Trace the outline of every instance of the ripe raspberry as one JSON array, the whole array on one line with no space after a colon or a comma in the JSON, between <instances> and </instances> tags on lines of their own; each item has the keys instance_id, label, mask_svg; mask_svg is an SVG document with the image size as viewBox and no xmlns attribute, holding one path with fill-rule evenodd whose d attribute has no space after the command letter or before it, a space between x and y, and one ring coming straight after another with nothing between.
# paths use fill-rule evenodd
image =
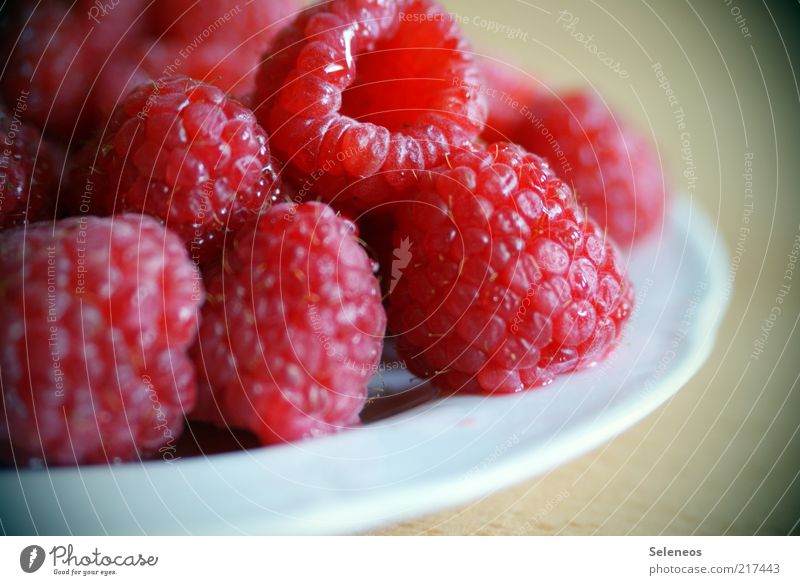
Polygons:
<instances>
[{"instance_id":1,"label":"ripe raspberry","mask_svg":"<svg viewBox=\"0 0 800 585\"><path fill-rule=\"evenodd\" d=\"M265 443L291 441L332 432L355 424L367 397L366 383L379 364L386 321L377 283L367 255L354 236L354 224L339 218L329 206L317 202L297 205L278 204L243 228L226 249L222 271L208 278L209 299L202 312L203 321L195 351L195 364L202 380L206 380L211 390L201 388L201 404L194 415L198 418L253 431Z\"/></svg>"},{"instance_id":2,"label":"ripe raspberry","mask_svg":"<svg viewBox=\"0 0 800 585\"><path fill-rule=\"evenodd\" d=\"M231 233L278 195L279 182L275 165L270 155L266 134L257 123L252 112L214 86L186 78L170 78L140 86L122 102L112 118L109 131L98 144L91 144L76 158L78 167L74 177L73 207L83 212L81 198L94 199L88 207L88 211L101 214L116 211L140 211L162 219L188 243L193 254L204 261L218 249L226 233Z\"/></svg>"},{"instance_id":3,"label":"ripe raspberry","mask_svg":"<svg viewBox=\"0 0 800 585\"><path fill-rule=\"evenodd\" d=\"M96 128L104 126L114 108L132 88L150 79L179 74L211 82L223 89L243 96L253 91L259 61L282 24L298 7L296 0L255 0L243 3L230 0L157 0L145 3L141 0L125 0L111 6L107 1L79 0L75 3L64 0L44 0L35 7L21 6L14 10L3 36L10 61L4 73L3 93L11 103L24 91L30 91L32 119L50 135L66 142L85 137Z\"/></svg>"},{"instance_id":4,"label":"ripe raspberry","mask_svg":"<svg viewBox=\"0 0 800 585\"><path fill-rule=\"evenodd\" d=\"M134 214L103 219L91 217L65 219L53 225L43 223L0 233L0 379L3 388L0 406L0 460L18 465L41 463L49 465L126 461L175 446L170 444L182 428L184 412L193 406L196 396L194 372L186 351L196 332L196 315L203 298L202 282L179 240L150 218Z\"/></svg>"},{"instance_id":5,"label":"ripe raspberry","mask_svg":"<svg viewBox=\"0 0 800 585\"><path fill-rule=\"evenodd\" d=\"M87 29L91 29L89 40L93 48L104 58L111 52L119 53L128 41L137 40L146 33L146 19L139 16L146 10L156 8L143 0L117 0L115 4L109 0L77 0L72 8L71 13L84 23ZM47 5L60 3L68 5L73 4L73 0L44 0L42 8Z\"/></svg>"},{"instance_id":6,"label":"ripe raspberry","mask_svg":"<svg viewBox=\"0 0 800 585\"><path fill-rule=\"evenodd\" d=\"M160 37L159 43L167 48L160 63L161 69L148 69L154 77L159 77L163 67L173 63L176 57L182 57L178 72L196 79L207 81L236 96L245 96L254 90L255 77L261 58L280 29L300 7L299 0L253 0L243 3L237 0L157 0L148 13L151 34Z\"/></svg>"},{"instance_id":7,"label":"ripe raspberry","mask_svg":"<svg viewBox=\"0 0 800 585\"><path fill-rule=\"evenodd\" d=\"M12 32L6 36L6 51L9 56L9 61L3 76L3 94L7 103L15 103L21 95L26 95L30 119L51 134L69 137L77 126L82 129L88 122L88 116L79 116L87 91L86 78L82 71L94 69L92 52L83 43L86 32L82 23L63 6L55 4L47 8L33 11L27 24L22 18L15 19L10 26Z\"/></svg>"},{"instance_id":8,"label":"ripe raspberry","mask_svg":"<svg viewBox=\"0 0 800 585\"><path fill-rule=\"evenodd\" d=\"M563 96L540 99L533 104L531 120L522 124L514 139L528 149L545 157L557 168L561 168L563 179L571 183L580 204L586 206L591 217L608 230L609 234L624 250L658 230L662 224L667 196L664 177L660 161L651 144L630 129L598 98L586 92L574 92Z\"/></svg>"},{"instance_id":9,"label":"ripe raspberry","mask_svg":"<svg viewBox=\"0 0 800 585\"><path fill-rule=\"evenodd\" d=\"M295 22L280 34L259 73L254 101L258 118L272 130L274 148L286 159L293 173L314 192L347 208L362 209L392 198L396 192L415 183L414 172L441 164L451 148L460 146L480 135L486 116L485 96L471 88L481 84L478 68L455 20L437 4L429 0L403 0L381 3L358 0L336 0L318 5L302 13Z\"/></svg>"},{"instance_id":10,"label":"ripe raspberry","mask_svg":"<svg viewBox=\"0 0 800 585\"><path fill-rule=\"evenodd\" d=\"M105 131L115 109L134 89L159 77L159 73L163 68L154 61L158 45L138 37L134 39L125 39L122 46L107 56L96 76L89 100L90 105L94 111L93 124L94 136Z\"/></svg>"},{"instance_id":11,"label":"ripe raspberry","mask_svg":"<svg viewBox=\"0 0 800 585\"><path fill-rule=\"evenodd\" d=\"M0 229L35 221L52 216L52 194L55 186L53 157L48 146L39 133L22 115L19 106L12 112L8 112L4 106L0 103L0 185Z\"/></svg>"},{"instance_id":12,"label":"ripe raspberry","mask_svg":"<svg viewBox=\"0 0 800 585\"><path fill-rule=\"evenodd\" d=\"M535 78L525 73L519 66L505 59L482 57L479 62L485 83L480 89L486 94L488 103L488 118L481 138L488 143L502 141L512 141L519 131L522 124L527 121L525 117L531 106L541 95Z\"/></svg>"},{"instance_id":13,"label":"ripe raspberry","mask_svg":"<svg viewBox=\"0 0 800 585\"><path fill-rule=\"evenodd\" d=\"M73 135L85 135L98 121L94 106L89 97L101 67L121 35L128 33L140 4L139 0L123 1L96 22L88 18L89 2L82 0L80 5L70 7L71 3L52 0L33 6L17 6L5 33L5 49L10 58L4 71L2 89L8 104L15 103L21 95L26 95L30 119L50 135L68 142Z\"/></svg>"},{"instance_id":14,"label":"ripe raspberry","mask_svg":"<svg viewBox=\"0 0 800 585\"><path fill-rule=\"evenodd\" d=\"M413 256L390 298L390 330L399 337L398 346L415 371L424 376L436 376L439 385L453 391L484 392L513 392L551 382L556 375L594 364L614 347L631 309L632 291L618 262L617 252L575 203L569 187L559 179L544 160L513 144L497 143L486 149L469 149L450 157L450 165L422 175L418 200L399 215L394 241L409 240Z\"/></svg>"}]
</instances>

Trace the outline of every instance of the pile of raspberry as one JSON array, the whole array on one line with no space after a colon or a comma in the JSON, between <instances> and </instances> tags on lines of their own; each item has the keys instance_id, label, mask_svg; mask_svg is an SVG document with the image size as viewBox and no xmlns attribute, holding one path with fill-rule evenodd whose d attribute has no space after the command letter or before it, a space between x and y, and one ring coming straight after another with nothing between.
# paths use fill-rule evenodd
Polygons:
<instances>
[{"instance_id":1,"label":"pile of raspberry","mask_svg":"<svg viewBox=\"0 0 800 585\"><path fill-rule=\"evenodd\" d=\"M0 112L0 382L0 462L15 466L53 466L180 458L186 445L183 430L207 425L250 434L264 446L318 437L358 426L371 379L379 373L385 344L398 352L412 374L429 379L445 394L494 394L531 391L603 360L622 342L635 294L626 273L627 255L661 230L666 203L663 173L655 146L610 110L603 99L586 91L551 92L541 80L500 58L476 57L455 19L433 0L330 0L299 10L294 1L128 2L113 4L51 0L15 8L0 21L6 41Z\"/></svg>"}]
</instances>

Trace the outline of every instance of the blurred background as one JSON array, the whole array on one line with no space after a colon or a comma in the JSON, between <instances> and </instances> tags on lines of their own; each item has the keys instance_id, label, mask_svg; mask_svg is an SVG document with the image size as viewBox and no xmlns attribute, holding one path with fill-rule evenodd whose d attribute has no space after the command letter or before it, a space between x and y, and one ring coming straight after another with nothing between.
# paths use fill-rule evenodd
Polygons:
<instances>
[{"instance_id":1,"label":"blurred background","mask_svg":"<svg viewBox=\"0 0 800 585\"><path fill-rule=\"evenodd\" d=\"M797 323L800 316L800 273L795 265L800 238L800 167L797 163L800 128L800 94L795 67L799 59L800 8L796 2L605 0L601 3L569 0L451 0L444 3L457 16L476 51L520 67L545 91L586 85L608 100L609 106L654 138L675 190L689 195L710 214L730 256L730 307L713 354L699 373L666 405L604 447L532 481L464 507L396 526L381 533L391 534L800 534L800 460ZM681 150L690 140L696 177L687 177ZM663 82L666 77L674 94L670 104Z\"/></svg>"}]
</instances>

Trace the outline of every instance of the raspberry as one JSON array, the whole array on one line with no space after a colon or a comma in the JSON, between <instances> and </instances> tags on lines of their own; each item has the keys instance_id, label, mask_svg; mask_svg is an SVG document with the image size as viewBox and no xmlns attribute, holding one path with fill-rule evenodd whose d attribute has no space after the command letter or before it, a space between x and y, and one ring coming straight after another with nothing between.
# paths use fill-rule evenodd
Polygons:
<instances>
[{"instance_id":1,"label":"raspberry","mask_svg":"<svg viewBox=\"0 0 800 585\"><path fill-rule=\"evenodd\" d=\"M112 462L132 459L172 448L171 442L182 429L184 412L192 407L197 396L193 368L186 352L196 333L196 315L203 298L202 284L179 239L149 217L123 214L114 218L75 217L52 224L41 223L0 233L0 378L3 396L0 405L0 460L18 465L42 463L49 465Z\"/></svg>"},{"instance_id":2,"label":"raspberry","mask_svg":"<svg viewBox=\"0 0 800 585\"><path fill-rule=\"evenodd\" d=\"M595 364L615 345L631 310L632 292L620 265L617 251L575 203L569 187L559 179L544 160L513 144L497 143L485 149L471 148L450 157L450 165L422 175L417 202L399 214L394 242L409 240L412 257L390 297L389 323L392 333L399 336L398 346L415 372L426 377L435 376L440 386L452 391L481 392L514 392L551 382L556 375Z\"/></svg>"},{"instance_id":3,"label":"raspberry","mask_svg":"<svg viewBox=\"0 0 800 585\"><path fill-rule=\"evenodd\" d=\"M125 40L122 46L107 56L96 76L89 100L95 114L93 122L94 136L105 130L115 109L134 89L159 77L158 73L162 70L155 61L158 45L149 44L144 40L136 39Z\"/></svg>"},{"instance_id":4,"label":"raspberry","mask_svg":"<svg viewBox=\"0 0 800 585\"><path fill-rule=\"evenodd\" d=\"M455 20L437 4L429 0L403 0L381 3L358 0L336 0L318 5L302 13L294 23L280 34L259 73L254 101L258 118L272 130L273 146L287 161L291 171L309 185L310 191L347 208L362 209L392 198L398 191L415 184L414 172L440 165L451 148L460 146L480 135L486 115L485 96L471 88L481 84L478 68Z\"/></svg>"},{"instance_id":5,"label":"raspberry","mask_svg":"<svg viewBox=\"0 0 800 585\"><path fill-rule=\"evenodd\" d=\"M12 18L5 36L9 61L4 71L2 88L7 103L15 103L21 95L26 95L30 119L48 133L67 142L73 134L80 136L91 130L97 122L94 106L89 99L97 74L120 36L127 31L140 4L138 0L122 2L95 23L87 17L91 2L81 0L81 5L70 9L70 3L51 0L34 7L22 6Z\"/></svg>"},{"instance_id":6,"label":"raspberry","mask_svg":"<svg viewBox=\"0 0 800 585\"><path fill-rule=\"evenodd\" d=\"M92 212L101 214L115 211L135 211L147 213L163 220L186 241L198 259L204 261L218 249L225 235L234 231L278 195L279 183L275 164L270 156L266 134L257 123L251 111L213 86L186 78L170 78L140 86L122 102L112 118L109 131L98 144L91 144L77 158L74 187L82 193L74 193L72 206L81 209L81 197L97 199L88 207Z\"/></svg>"},{"instance_id":7,"label":"raspberry","mask_svg":"<svg viewBox=\"0 0 800 585\"><path fill-rule=\"evenodd\" d=\"M8 112L4 106L0 104L0 186L0 229L44 219L52 215L52 196L56 183L54 175L54 160L49 148L37 130L21 117L20 106L12 112Z\"/></svg>"},{"instance_id":8,"label":"raspberry","mask_svg":"<svg viewBox=\"0 0 800 585\"><path fill-rule=\"evenodd\" d=\"M242 3L225 0L158 0L146 3L141 0L127 0L114 3L80 0L76 3L54 0L45 0L34 8L27 7L16 10L5 34L10 61L4 73L3 93L10 104L22 93L30 90L30 108L33 120L51 135L69 143L73 136L83 138L97 127L104 126L115 106L132 88L150 79L179 74L213 82L224 90L244 95L252 91L260 58L279 29L279 23L297 9L296 0L258 0Z\"/></svg>"},{"instance_id":9,"label":"raspberry","mask_svg":"<svg viewBox=\"0 0 800 585\"><path fill-rule=\"evenodd\" d=\"M8 103L15 103L20 96L30 92L27 97L28 113L32 121L49 132L58 135L69 136L77 125L85 128L88 116L79 116L87 91L86 76L79 72L94 69L92 52L84 45L85 31L80 21L58 3L45 9L34 10L27 24L21 17L11 25L12 33L7 35L6 50L9 55L9 61L3 76L3 95Z\"/></svg>"},{"instance_id":10,"label":"raspberry","mask_svg":"<svg viewBox=\"0 0 800 585\"><path fill-rule=\"evenodd\" d=\"M487 142L512 141L519 131L521 125L526 122L526 114L530 113L529 107L540 98L540 91L534 77L524 73L522 69L512 62L495 58L482 57L479 61L486 86L479 88L486 94L489 107L486 126L480 137Z\"/></svg>"},{"instance_id":11,"label":"raspberry","mask_svg":"<svg viewBox=\"0 0 800 585\"><path fill-rule=\"evenodd\" d=\"M213 83L233 95L244 96L252 92L261 55L265 52L285 21L300 8L299 0L254 0L242 3L236 0L160 0L148 12L151 33L157 36L164 35L159 42L167 47L165 58L161 60L162 67L173 63L176 57L181 57L179 72L188 76ZM160 69L150 71L155 77L159 77ZM208 39L209 32L213 37L213 41Z\"/></svg>"},{"instance_id":12,"label":"raspberry","mask_svg":"<svg viewBox=\"0 0 800 585\"><path fill-rule=\"evenodd\" d=\"M386 319L370 260L355 238L353 224L338 217L329 206L319 203L306 203L296 206L280 203L249 223L235 237L231 246L226 248L222 270L207 277L209 295L194 356L197 369L211 390L201 388L201 405L194 414L198 418L253 431L265 443L291 441L333 432L356 423L367 396L367 382L379 363Z\"/></svg>"},{"instance_id":13,"label":"raspberry","mask_svg":"<svg viewBox=\"0 0 800 585\"><path fill-rule=\"evenodd\" d=\"M90 32L89 42L93 48L102 58L98 66L102 66L102 62L110 52L117 53L121 51L128 42L141 38L146 32L145 19L139 17L146 9L155 7L144 0L119 0L114 4L108 0L77 0L74 4L71 13L81 21ZM56 4L59 0L45 0L44 4ZM64 4L73 4L72 0L60 0Z\"/></svg>"},{"instance_id":14,"label":"raspberry","mask_svg":"<svg viewBox=\"0 0 800 585\"><path fill-rule=\"evenodd\" d=\"M598 98L586 92L574 92L558 97L537 100L532 107L531 121L522 124L514 139L528 149L549 159L553 165L562 169L562 177L572 185L580 204L586 206L591 217L607 230L610 236L625 250L658 230L663 222L666 197L665 181L660 161L651 144L630 129Z\"/></svg>"}]
</instances>

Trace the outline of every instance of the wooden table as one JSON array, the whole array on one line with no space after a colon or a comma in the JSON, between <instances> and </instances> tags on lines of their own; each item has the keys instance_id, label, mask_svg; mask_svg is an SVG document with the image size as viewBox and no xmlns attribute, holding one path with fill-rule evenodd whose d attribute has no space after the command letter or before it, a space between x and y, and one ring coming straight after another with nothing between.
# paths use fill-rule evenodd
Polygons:
<instances>
[{"instance_id":1,"label":"wooden table","mask_svg":"<svg viewBox=\"0 0 800 585\"><path fill-rule=\"evenodd\" d=\"M661 409L605 446L543 476L460 508L413 520L376 532L387 534L800 534L800 458L798 368L800 349L796 327L800 310L800 266L789 274L793 241L800 236L800 167L797 163L800 99L788 58L798 64L797 7L736 0L736 11L722 2L693 3L613 1L604 3L496 0L490 3L468 0L446 2L459 17L476 50L519 62L535 81L556 88L572 85L592 86L625 116L656 139L676 189L691 193L717 221L731 254L733 285L730 309L714 353L697 376ZM681 129L652 68L659 61L685 113L686 128ZM756 360L751 355L783 284L790 285L761 353ZM686 165L680 152L688 131L697 176L694 182L683 175ZM623 64L629 75L625 80L600 61L590 45ZM750 152L753 164L751 181L742 176ZM750 187L752 211L745 222Z\"/></svg>"}]
</instances>

